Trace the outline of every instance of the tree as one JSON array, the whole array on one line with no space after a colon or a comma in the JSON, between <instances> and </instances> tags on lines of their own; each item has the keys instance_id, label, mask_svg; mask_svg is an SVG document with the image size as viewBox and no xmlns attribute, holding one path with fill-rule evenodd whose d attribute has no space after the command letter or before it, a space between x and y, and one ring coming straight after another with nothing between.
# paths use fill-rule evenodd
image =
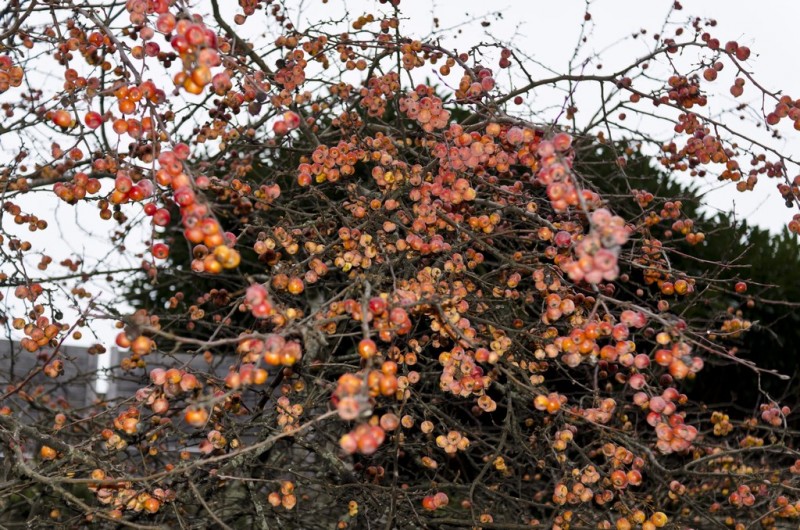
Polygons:
<instances>
[{"instance_id":1,"label":"tree","mask_svg":"<svg viewBox=\"0 0 800 530\"><path fill-rule=\"evenodd\" d=\"M689 395L701 402L715 404L724 403L729 412L747 416L763 402L763 389L795 408L797 351L797 316L790 309L799 296L795 291L800 252L796 237L787 231L774 235L725 213L710 216L701 212L702 195L694 188L680 185L658 168L657 161L639 151L631 152L623 171L612 163L612 151L630 151L630 144L624 142L612 149L604 146L580 159L580 172L589 175L618 212L626 218L633 218L640 214L637 204L629 199L627 192L631 187L657 196L681 200L681 210L691 219L695 231L715 233L715 237L705 240L703 245L691 245L679 239L670 260L671 266L693 277L702 277L712 271L716 276L703 297L685 300L672 310L689 315L692 320L703 319L707 328L734 327L747 329L747 333L723 333L726 342L741 358L792 377L788 380L772 377L763 378L744 363L713 362L704 368L704 378L738 381L736 385L692 385L687 389ZM747 278L748 289L740 293L727 288ZM661 239L673 226L665 225L656 229ZM709 269L709 263L724 263L725 267Z\"/></svg>"},{"instance_id":2,"label":"tree","mask_svg":"<svg viewBox=\"0 0 800 530\"><path fill-rule=\"evenodd\" d=\"M0 173L4 196L0 250L6 263L0 282L12 291L2 315L7 326L22 333L19 356L36 356L35 367L22 373L6 368L0 422L4 469L2 523L149 528L205 527L238 528L738 528L796 524L799 463L790 413L771 385L788 376L738 354L743 334L753 327L751 311L780 313L795 302L771 303L760 271L739 266L759 262L742 236L767 237L722 217L708 219L695 205L696 194L670 180L679 172L731 181L744 193L763 175L778 179L781 201L797 206L797 182L789 175L796 164L775 142L785 117L800 125L800 102L762 87L746 68L750 49L716 36L715 21L692 19L671 37L659 35L649 53L611 74L539 75L522 51L490 43L459 53L428 39L405 38L399 0L348 20L348 34L327 22L299 28L277 2L242 2L233 18L212 0L207 11L166 0L129 0L123 3L11 4L2 16L0 83L6 113L0 131L19 140L21 151ZM136 387L132 392L83 406L63 400L67 341L97 330L109 318L117 323L116 345L127 352L111 375ZM103 258L67 257L20 237L16 224L35 232L52 230L40 191L85 212L94 203L111 228ZM741 368L758 379L755 415L729 405L711 406L698 390L708 366ZM733 98L752 90L764 100L761 108L742 103L723 116L705 111L717 77L734 69ZM576 86L597 86L601 105L587 122L577 120ZM563 108L549 116L529 95L545 88L568 90ZM251 16L282 28L274 42L248 38L240 29ZM670 138L625 125L631 116L672 123ZM795 216L769 264L795 251L800 216ZM58 72L60 86L39 89L41 71ZM725 117L740 114L757 117L734 128ZM115 289L117 298L99 300L101 285ZM105 356L109 345L98 339L90 352ZM147 230L142 253L131 239ZM424 79L433 64L443 81Z\"/></svg>"}]
</instances>

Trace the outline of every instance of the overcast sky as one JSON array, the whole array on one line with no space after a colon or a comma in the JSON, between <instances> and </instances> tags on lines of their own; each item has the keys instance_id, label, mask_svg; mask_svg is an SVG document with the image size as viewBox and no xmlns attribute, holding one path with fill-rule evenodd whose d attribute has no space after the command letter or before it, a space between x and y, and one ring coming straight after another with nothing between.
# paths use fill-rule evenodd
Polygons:
<instances>
[{"instance_id":1,"label":"overcast sky","mask_svg":"<svg viewBox=\"0 0 800 530\"><path fill-rule=\"evenodd\" d=\"M536 61L560 73L565 71L579 37L586 3L582 1L496 0L439 0L432 3L427 0L402 0L400 6L404 17L403 30L406 34L425 35L433 29L433 15L440 19L440 35L444 43L463 50L481 42L511 42ZM671 21L682 22L694 16L718 20L713 34L722 41L734 40L753 49L753 54L747 64L763 85L772 90L782 89L797 99L800 86L800 65L795 52L794 38L800 18L800 0L772 0L761 2L738 0L682 0L683 10L672 12ZM673 1L664 0L595 0L588 5L593 20L583 56L598 53L602 56L603 74L628 64L634 58L645 54L652 45L653 39L629 39L631 34L643 28L651 35L661 30ZM735 210L739 216L773 231L780 231L797 211L784 208L775 188L777 183L763 179L754 192L740 193L730 186L713 181L694 181L710 194L705 199L711 209ZM318 0L307 0L301 4L300 18L309 21L341 16L347 11L354 15L377 11L392 12L390 7L371 0L330 0L325 4ZM791 124L781 123L781 130L787 132L786 153L799 154L800 134L791 130ZM728 85L718 82L722 96L720 104L733 101L727 94ZM671 35L676 26L668 25L664 34ZM592 98L585 90L579 97ZM487 28L481 25L486 21L491 22ZM752 90L747 96L757 97Z\"/></svg>"}]
</instances>

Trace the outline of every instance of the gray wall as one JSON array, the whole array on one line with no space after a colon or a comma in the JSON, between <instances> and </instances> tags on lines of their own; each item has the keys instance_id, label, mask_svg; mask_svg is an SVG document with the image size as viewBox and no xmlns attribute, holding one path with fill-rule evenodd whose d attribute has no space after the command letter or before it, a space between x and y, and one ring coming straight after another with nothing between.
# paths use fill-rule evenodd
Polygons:
<instances>
[{"instance_id":1,"label":"gray wall","mask_svg":"<svg viewBox=\"0 0 800 530\"><path fill-rule=\"evenodd\" d=\"M61 346L57 356L63 362L64 374L54 380L40 372L33 377L23 389L30 393L39 386L43 387L46 393L52 398L62 397L74 406L89 405L97 398L94 388L97 360L96 356L88 354L86 348L74 346ZM42 348L39 352L32 353L20 347L18 342L0 338L0 384L5 393L9 384L22 382L35 368L44 366L44 361L53 353L53 348Z\"/></svg>"},{"instance_id":2,"label":"gray wall","mask_svg":"<svg viewBox=\"0 0 800 530\"><path fill-rule=\"evenodd\" d=\"M168 355L156 352L146 356L147 368L126 372L119 368L120 361L130 353L113 347L100 356L87 354L87 348L76 346L62 346L57 357L64 363L64 374L54 380L41 373L35 375L25 387L26 392L31 392L40 385L51 398L65 398L73 407L90 406L99 398L110 400L120 397L129 398L140 388L150 384L149 375L151 369L158 367L189 368L205 384L204 374L212 374L224 378L231 366L239 360L235 357L217 357L211 367L200 354L180 353ZM25 350L17 342L2 338L0 342L0 395L4 394L9 384L22 382L35 368L44 366L44 360L52 354L53 348L44 348L34 354ZM96 389L97 379L105 379L107 387L106 395L98 395ZM251 393L245 393L245 401L251 401L255 399ZM274 377L276 369L272 368L270 372L270 380ZM107 366L111 368L98 371L98 367Z\"/></svg>"}]
</instances>

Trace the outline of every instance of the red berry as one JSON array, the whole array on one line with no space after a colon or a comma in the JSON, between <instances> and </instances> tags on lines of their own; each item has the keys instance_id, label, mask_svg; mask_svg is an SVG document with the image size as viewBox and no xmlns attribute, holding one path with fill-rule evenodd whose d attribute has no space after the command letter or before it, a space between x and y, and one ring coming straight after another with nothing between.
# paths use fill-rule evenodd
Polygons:
<instances>
[{"instance_id":1,"label":"red berry","mask_svg":"<svg viewBox=\"0 0 800 530\"><path fill-rule=\"evenodd\" d=\"M370 312L375 315L379 315L383 313L386 309L387 305L385 300L379 297L374 297L370 299L368 304Z\"/></svg>"},{"instance_id":2,"label":"red berry","mask_svg":"<svg viewBox=\"0 0 800 530\"><path fill-rule=\"evenodd\" d=\"M132 189L133 185L131 178L126 175L122 174L116 177L115 182L115 189L121 193L128 193Z\"/></svg>"},{"instance_id":3,"label":"red berry","mask_svg":"<svg viewBox=\"0 0 800 530\"><path fill-rule=\"evenodd\" d=\"M93 111L89 111L86 115L84 120L87 127L94 129L99 128L102 124L103 120L102 116L98 113Z\"/></svg>"},{"instance_id":4,"label":"red berry","mask_svg":"<svg viewBox=\"0 0 800 530\"><path fill-rule=\"evenodd\" d=\"M152 252L153 256L158 259L166 259L169 254L169 247L165 244L161 243L157 243L153 245Z\"/></svg>"},{"instance_id":5,"label":"red berry","mask_svg":"<svg viewBox=\"0 0 800 530\"><path fill-rule=\"evenodd\" d=\"M153 217L153 223L158 226L167 226L170 221L170 216L169 211L163 208L160 208L154 212Z\"/></svg>"},{"instance_id":6,"label":"red berry","mask_svg":"<svg viewBox=\"0 0 800 530\"><path fill-rule=\"evenodd\" d=\"M749 58L750 54L750 50L748 47L742 46L738 47L735 53L738 60L743 61L747 60Z\"/></svg>"},{"instance_id":7,"label":"red berry","mask_svg":"<svg viewBox=\"0 0 800 530\"><path fill-rule=\"evenodd\" d=\"M288 133L289 129L288 124L284 121L276 121L273 125L273 130L275 134L280 135L284 135Z\"/></svg>"}]
</instances>

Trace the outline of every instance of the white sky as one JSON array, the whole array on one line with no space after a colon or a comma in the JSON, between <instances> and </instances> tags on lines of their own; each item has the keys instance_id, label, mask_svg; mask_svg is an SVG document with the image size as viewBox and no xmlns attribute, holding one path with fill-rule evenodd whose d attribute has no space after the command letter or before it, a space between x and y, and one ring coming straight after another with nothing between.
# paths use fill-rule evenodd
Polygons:
<instances>
[{"instance_id":1,"label":"white sky","mask_svg":"<svg viewBox=\"0 0 800 530\"><path fill-rule=\"evenodd\" d=\"M402 29L405 34L424 35L432 29L432 12L440 19L441 29L459 25L458 29L442 33L443 43L463 50L480 42L510 42L536 60L560 73L565 71L579 37L586 2L574 0L555 1L527 0L437 0L401 0L400 8L405 19ZM754 51L747 64L758 80L770 90L782 89L797 99L800 92L800 61L795 57L793 40L800 17L800 2L791 0L772 0L765 2L737 0L682 0L683 10L672 13L671 20L683 22L691 17L714 18L718 23L711 33L723 43L733 39ZM646 53L654 41L649 37L661 30L672 1L662 0L596 0L588 4L593 23L588 43L581 56L598 53L602 56L603 70L587 69L587 73L609 73ZM713 189L706 201L710 208L737 212L737 216L776 232L781 230L796 212L783 206L775 188L777 183L762 179L753 192L739 193L730 185L720 186L716 181L694 181L705 191ZM376 11L391 12L391 8L371 0L331 0L324 5L318 0L302 2L302 19L317 20L324 17L337 18L347 10L354 15ZM786 152L797 155L800 133L793 131L790 123L781 122L779 129L787 134ZM734 100L727 95L728 86L721 77L716 83L728 105ZM643 28L648 29L648 38L633 40L627 37ZM590 100L597 95L590 94L586 91L578 95ZM664 35L673 36L674 26L669 26ZM486 29L479 24L485 19L492 22ZM499 12L501 17L483 16ZM756 96L755 91L749 91L750 98ZM471 23L460 24L478 18Z\"/></svg>"}]
</instances>

